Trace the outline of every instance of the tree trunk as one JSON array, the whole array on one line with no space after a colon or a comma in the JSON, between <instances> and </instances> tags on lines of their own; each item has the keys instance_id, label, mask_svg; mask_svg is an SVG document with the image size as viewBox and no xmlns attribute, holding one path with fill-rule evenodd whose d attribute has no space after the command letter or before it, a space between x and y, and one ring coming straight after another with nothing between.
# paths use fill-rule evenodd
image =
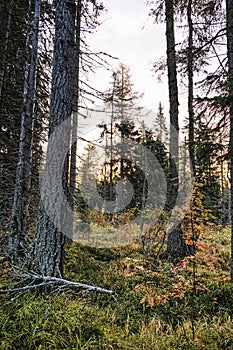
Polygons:
<instances>
[{"instance_id":1,"label":"tree trunk","mask_svg":"<svg viewBox=\"0 0 233 350\"><path fill-rule=\"evenodd\" d=\"M1 13L0 20L0 100L2 95L2 91L5 75L7 59L8 46L9 40L10 31L11 19L11 14L13 1L5 0L1 2L0 9L0 15Z\"/></svg>"},{"instance_id":2,"label":"tree trunk","mask_svg":"<svg viewBox=\"0 0 233 350\"><path fill-rule=\"evenodd\" d=\"M230 171L230 175L231 197L231 204L230 208L231 212L231 236L232 234L231 243L231 264L230 268L231 278L233 281L233 0L226 0L226 8L227 30L227 41L228 63L228 84L229 94L230 120L230 139L229 143Z\"/></svg>"},{"instance_id":3,"label":"tree trunk","mask_svg":"<svg viewBox=\"0 0 233 350\"><path fill-rule=\"evenodd\" d=\"M114 102L115 90L116 76L114 72L113 74L113 86L111 100L111 112L110 131L110 165L109 184L109 199L112 200L113 200L113 128L114 112ZM107 129L106 132L107 134Z\"/></svg>"},{"instance_id":4,"label":"tree trunk","mask_svg":"<svg viewBox=\"0 0 233 350\"><path fill-rule=\"evenodd\" d=\"M169 209L174 208L177 196L178 190L178 168L179 146L179 138L178 109L179 104L178 99L177 73L176 69L175 46L174 26L174 22L173 1L169 0L165 0L166 8L166 28L167 50L167 56L168 78L169 93L170 115L170 122L171 126L170 131L170 161L169 184L169 189L168 193L169 197Z\"/></svg>"},{"instance_id":5,"label":"tree trunk","mask_svg":"<svg viewBox=\"0 0 233 350\"><path fill-rule=\"evenodd\" d=\"M75 0L58 0L56 4L55 36L54 45L53 67L50 110L49 138L41 198L40 209L40 213L38 219L33 256L33 268L43 275L58 277L62 275L64 236L63 224L66 219L66 211L64 208L67 200L64 196L64 189L62 189L59 181L52 181L60 176L61 184L67 175L64 170L64 161L67 155L64 156L64 151L69 150L70 134L70 122L72 110L73 74L74 44L75 20ZM53 208L54 212L54 218L51 213L47 208ZM56 141L52 140L54 135L56 135ZM62 127L65 123L66 127Z\"/></svg>"},{"instance_id":6,"label":"tree trunk","mask_svg":"<svg viewBox=\"0 0 233 350\"><path fill-rule=\"evenodd\" d=\"M188 103L189 125L189 153L191 164L191 168L194 178L196 173L195 166L195 159L194 138L194 116L193 101L194 97L193 84L193 33L192 9L193 1L189 0L188 3L187 13L188 21L189 32L188 45Z\"/></svg>"},{"instance_id":7,"label":"tree trunk","mask_svg":"<svg viewBox=\"0 0 233 350\"><path fill-rule=\"evenodd\" d=\"M39 26L40 10L41 0L35 2L33 30L31 27L30 22L30 14L31 10L29 7L28 14L29 18L28 23L28 31L26 41L26 50L28 54L28 58L26 62L24 80L23 103L23 108L21 116L21 123L18 162L16 172L15 189L11 220L11 224L9 242L9 257L15 262L20 257L24 258L27 254L25 245L27 240L26 231L26 223L28 207L28 196L30 184L31 168L31 153L33 129L34 108L36 76L38 49L38 38ZM30 38L32 34L32 40Z\"/></svg>"},{"instance_id":8,"label":"tree trunk","mask_svg":"<svg viewBox=\"0 0 233 350\"><path fill-rule=\"evenodd\" d=\"M77 8L76 13L76 24L75 47L75 51L73 67L74 71L73 76L74 76L73 89L73 101L72 126L71 145L71 149L70 172L70 186L69 188L70 204L73 211L75 210L75 198L76 180L77 148L77 140L78 118L78 113L79 91L79 83L80 49L80 41L81 25L81 21L82 1L78 0Z\"/></svg>"},{"instance_id":9,"label":"tree trunk","mask_svg":"<svg viewBox=\"0 0 233 350\"><path fill-rule=\"evenodd\" d=\"M179 116L178 107L179 105L178 98L177 71L176 66L175 37L174 30L174 5L173 0L165 0L166 14L166 30L167 52L168 81L169 89L170 120L170 143L169 176L168 189L166 207L169 213L175 207L179 188L179 131L178 114ZM169 230L168 234L168 238L166 256L171 259L187 255L186 246L179 226Z\"/></svg>"}]
</instances>

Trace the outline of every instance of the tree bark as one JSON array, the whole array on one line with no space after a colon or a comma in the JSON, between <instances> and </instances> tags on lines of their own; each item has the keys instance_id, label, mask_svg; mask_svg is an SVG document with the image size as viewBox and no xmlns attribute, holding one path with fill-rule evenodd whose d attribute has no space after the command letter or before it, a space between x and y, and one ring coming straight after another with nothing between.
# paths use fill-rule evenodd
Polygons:
<instances>
[{"instance_id":1,"label":"tree bark","mask_svg":"<svg viewBox=\"0 0 233 350\"><path fill-rule=\"evenodd\" d=\"M174 23L174 19L173 0L165 0L166 10L166 29L167 51L167 58L168 80L169 94L170 116L170 122L171 126L170 131L170 161L169 184L169 209L172 209L175 205L176 200L178 191L178 169L179 147L179 137L178 108L179 104L178 99L178 92L177 77L175 44Z\"/></svg>"},{"instance_id":2,"label":"tree bark","mask_svg":"<svg viewBox=\"0 0 233 350\"><path fill-rule=\"evenodd\" d=\"M35 2L33 30L31 27L30 22L30 16L31 8L28 9L28 31L26 41L26 50L28 54L25 69L23 99L23 108L21 116L20 141L19 145L18 162L16 172L15 186L14 199L12 211L9 244L9 255L12 261L16 262L20 256L23 258L27 255L25 245L27 240L26 231L26 223L28 207L28 197L30 184L31 168L31 153L33 130L34 108L37 63L38 49L38 40L39 26L40 10L41 0ZM32 40L30 38L32 34Z\"/></svg>"},{"instance_id":3,"label":"tree bark","mask_svg":"<svg viewBox=\"0 0 233 350\"><path fill-rule=\"evenodd\" d=\"M228 63L228 94L230 114L230 134L229 147L230 169L230 176L231 198L231 204L230 208L231 216L230 214L231 220L231 236L232 234L231 243L231 258L230 271L232 281L233 279L233 0L226 0L226 9L227 31L227 41Z\"/></svg>"},{"instance_id":4,"label":"tree bark","mask_svg":"<svg viewBox=\"0 0 233 350\"><path fill-rule=\"evenodd\" d=\"M193 101L194 97L193 80L193 65L194 61L193 52L193 28L192 13L192 9L193 1L189 0L188 3L187 13L188 21L189 34L188 43L188 103L189 125L189 153L191 165L191 169L194 177L196 172L195 165L195 159L194 138L194 114Z\"/></svg>"},{"instance_id":5,"label":"tree bark","mask_svg":"<svg viewBox=\"0 0 233 350\"><path fill-rule=\"evenodd\" d=\"M2 95L2 90L4 81L6 68L8 47L10 32L11 19L11 15L13 0L9 1L5 0L1 2L0 9L1 16L0 19L0 100Z\"/></svg>"},{"instance_id":6,"label":"tree bark","mask_svg":"<svg viewBox=\"0 0 233 350\"><path fill-rule=\"evenodd\" d=\"M67 176L63 163L63 169L60 169L62 158L64 162L64 150L69 150L70 136L70 122L72 110L73 74L74 44L75 20L75 0L58 0L56 4L55 34L54 45L53 67L50 108L49 138L44 176L43 189L41 196L41 200L33 254L33 268L44 276L62 277L62 272L64 237L63 224L66 219L66 212L64 208L64 202L68 198L63 199L64 195L64 187L62 191L59 182L54 182L53 178L61 178L61 183ZM50 207L54 208L54 217L51 217L51 213L47 210ZM53 145L53 135L56 135L57 145ZM66 128L60 127L67 121Z\"/></svg>"},{"instance_id":7,"label":"tree bark","mask_svg":"<svg viewBox=\"0 0 233 350\"><path fill-rule=\"evenodd\" d=\"M70 171L70 184L69 188L70 202L71 207L74 212L75 209L75 196L76 182L76 178L77 170L76 172L77 158L77 140L78 118L78 113L79 91L79 80L80 58L80 45L81 23L82 1L78 0L76 11L76 25L75 46L75 50L73 67L74 71L73 92L73 103L72 124L71 147Z\"/></svg>"},{"instance_id":8,"label":"tree bark","mask_svg":"<svg viewBox=\"0 0 233 350\"><path fill-rule=\"evenodd\" d=\"M175 37L174 26L174 0L165 0L166 20L166 30L167 52L168 83L169 91L170 119L170 145L169 152L170 150L169 165L169 176L167 196L166 209L171 213L172 209L175 207L179 188L179 123L178 119L179 113L178 108L179 104L178 97L177 71L176 64ZM187 249L180 227L170 228L168 233L167 250L165 255L170 259L187 255Z\"/></svg>"}]
</instances>

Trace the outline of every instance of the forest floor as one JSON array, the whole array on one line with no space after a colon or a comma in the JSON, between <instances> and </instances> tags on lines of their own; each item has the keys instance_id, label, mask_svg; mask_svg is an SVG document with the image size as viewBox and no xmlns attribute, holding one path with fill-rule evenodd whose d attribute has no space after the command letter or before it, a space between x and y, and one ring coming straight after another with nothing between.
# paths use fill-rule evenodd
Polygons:
<instances>
[{"instance_id":1,"label":"forest floor","mask_svg":"<svg viewBox=\"0 0 233 350\"><path fill-rule=\"evenodd\" d=\"M197 247L196 258L189 257L172 264L158 259L153 260L153 254L145 256L139 244L135 243L129 246L112 249L101 249L73 244L66 249L64 278L113 290L114 296L92 292L65 290L61 293L40 291L21 294L0 294L0 350L33 350L37 349L82 350L121 350L153 350L198 349L219 350L233 349L233 285L229 278L230 250L230 230L216 228L203 233ZM2 261L0 273L1 279L1 289L9 288L17 284L6 261Z\"/></svg>"}]
</instances>

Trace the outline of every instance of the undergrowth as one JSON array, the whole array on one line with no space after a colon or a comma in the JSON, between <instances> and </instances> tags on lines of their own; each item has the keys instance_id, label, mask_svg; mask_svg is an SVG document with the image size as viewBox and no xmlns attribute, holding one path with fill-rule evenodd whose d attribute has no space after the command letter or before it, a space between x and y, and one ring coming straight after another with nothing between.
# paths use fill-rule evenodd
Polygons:
<instances>
[{"instance_id":1,"label":"undergrowth","mask_svg":"<svg viewBox=\"0 0 233 350\"><path fill-rule=\"evenodd\" d=\"M142 349L147 350L204 349L209 350L233 349L233 329L232 325L233 285L229 278L230 244L230 231L226 229L214 230L203 233L197 246L196 258L188 257L174 264L159 260L152 267L147 264L142 250L139 244L113 249L99 249L73 244L67 247L66 251L64 277L71 280L114 290L115 296L69 290L59 294L46 295L41 291L10 295L1 295L0 316L0 350L47 349L94 350ZM6 288L12 285L12 278L6 262L1 262L1 288ZM192 275L194 265L196 270L195 282Z\"/></svg>"}]
</instances>

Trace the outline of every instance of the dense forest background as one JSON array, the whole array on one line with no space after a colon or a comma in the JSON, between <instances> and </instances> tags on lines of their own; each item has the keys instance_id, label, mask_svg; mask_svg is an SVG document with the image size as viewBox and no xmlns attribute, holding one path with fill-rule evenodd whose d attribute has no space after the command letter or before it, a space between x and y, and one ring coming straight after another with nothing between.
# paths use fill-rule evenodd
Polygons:
<instances>
[{"instance_id":1,"label":"dense forest background","mask_svg":"<svg viewBox=\"0 0 233 350\"><path fill-rule=\"evenodd\" d=\"M231 349L233 345L233 333L227 338L225 334L231 322L230 292L232 288L233 268L232 250L233 192L233 1L167 0L148 1L145 5L154 24L164 23L167 50L163 57L152 66L154 73L161 80L165 74L168 81L169 115L165 115L163 101L156 105L148 124L148 111L141 105L142 93L134 88L129 66L119 62L117 70L111 71L112 61L118 60L109 52L93 52L88 43L88 36L95 35L106 5L95 0L47 0L11 1L0 0L0 180L0 189L1 291L4 309L13 299L19 302L3 312L7 321L1 331L2 349L66 349L133 349L143 345L143 349L186 349L196 348ZM73 311L67 311L64 324L73 323L70 313L77 312L82 315L82 302L87 305L84 314L95 314L100 323L89 320L89 326L81 316L78 330L72 325L67 339L67 328L63 338L48 342L49 334L35 340L49 310L54 323L49 297L53 292L57 295L55 309L64 307L62 300L78 299ZM17 340L17 331L8 322L13 316L20 323L27 315L20 302L44 309L32 336ZM104 91L98 91L90 77L102 67L111 72L111 81ZM94 137L90 138L83 134L80 127L87 117L101 115L96 120ZM104 330L104 307L112 316L111 329ZM203 324L207 319L211 320L210 338ZM184 121L180 116L180 105L188 111ZM173 342L179 332L183 333L179 346ZM215 326L218 322L226 327L220 334ZM94 293L88 297L79 290ZM107 332L115 334L112 339L106 337ZM166 337L169 333L173 336L170 344ZM202 320L200 310L204 307L205 313ZM16 317L20 309L23 317ZM30 330L34 320L27 325ZM14 335L11 342L9 333Z\"/></svg>"}]
</instances>

